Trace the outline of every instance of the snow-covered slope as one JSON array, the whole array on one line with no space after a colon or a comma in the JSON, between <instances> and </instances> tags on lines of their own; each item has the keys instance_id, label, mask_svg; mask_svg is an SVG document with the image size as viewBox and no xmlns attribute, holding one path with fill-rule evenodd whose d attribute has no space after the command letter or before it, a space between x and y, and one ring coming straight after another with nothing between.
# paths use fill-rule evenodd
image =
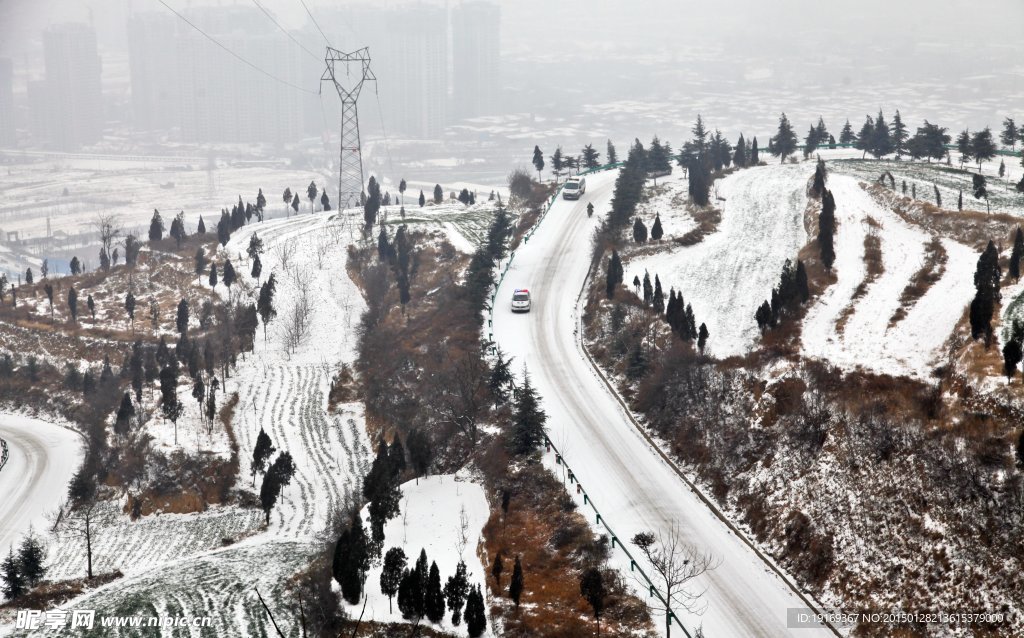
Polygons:
<instances>
[{"instance_id":1,"label":"snow-covered slope","mask_svg":"<svg viewBox=\"0 0 1024 638\"><path fill-rule=\"evenodd\" d=\"M653 282L655 275L659 275L666 297L671 286L682 293L686 302L692 305L698 324L705 321L710 333L708 350L717 357L744 354L754 346L759 336L754 317L755 311L777 283L785 259L794 259L806 240L803 219L806 203L805 187L809 174L807 166L791 165L770 165L736 172L715 183L718 193L726 200L712 203L722 208L722 219L717 231L694 246L674 248L632 259L624 265L627 286L637 275L642 280L647 269ZM674 184L685 194L685 183Z\"/></svg>"},{"instance_id":2,"label":"snow-covered slope","mask_svg":"<svg viewBox=\"0 0 1024 638\"><path fill-rule=\"evenodd\" d=\"M696 496L637 431L587 361L577 340L578 316L577 297L587 275L591 248L589 238L600 217L586 218L586 203L593 200L597 213L606 212L612 194L615 172L588 176L588 195L577 202L558 201L530 242L520 247L497 294L493 335L503 350L515 357L515 367L525 365L542 396L550 436L562 449L577 475L620 538L625 540L642 531L662 531L678 525L684 539L699 551L711 552L722 564L692 585L696 592L706 587L707 608L703 616L685 615L683 621L691 629L703 624L707 636L787 636L786 609L807 606L786 584ZM508 307L513 288L529 287L533 294L533 312L514 316ZM756 275L769 265L758 265L756 259L733 258L735 275ZM783 232L764 231L773 221L766 218L759 223L762 240L790 241L794 255L799 241ZM630 565L621 552L613 550L612 562L631 583ZM781 170L778 176L792 193L797 171ZM758 190L770 195L771 186L746 183L752 199ZM779 210L764 202L757 209L766 217ZM831 635L825 629L802 631L806 636ZM791 207L802 211L797 192ZM781 262L770 265L773 278ZM791 227L793 222L788 220L778 225Z\"/></svg>"},{"instance_id":3,"label":"snow-covered slope","mask_svg":"<svg viewBox=\"0 0 1024 638\"><path fill-rule=\"evenodd\" d=\"M836 200L837 233L835 239L837 281L809 309L803 325L802 340L804 354L828 360L844 368L861 368L890 374L926 377L937 363L943 346L973 295L973 264L978 258L970 248L949 240L943 241L948 261L942 278L911 306L905 317L890 328L890 319L899 306L900 294L923 264L925 244L932 239L929 234L911 226L880 204L850 176L831 175L828 185ZM851 298L865 278L864 241L868 232L876 232L880 241L884 272L868 285L859 299ZM836 322L844 312L848 314L843 331L837 330ZM868 221L869 217L878 225L874 229Z\"/></svg>"}]
</instances>

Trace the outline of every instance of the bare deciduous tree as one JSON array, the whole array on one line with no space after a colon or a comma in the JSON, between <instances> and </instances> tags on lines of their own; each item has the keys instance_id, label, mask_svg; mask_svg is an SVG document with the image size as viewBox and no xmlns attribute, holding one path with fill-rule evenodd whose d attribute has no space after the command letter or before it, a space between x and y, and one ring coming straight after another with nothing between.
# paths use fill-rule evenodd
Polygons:
<instances>
[{"instance_id":1,"label":"bare deciduous tree","mask_svg":"<svg viewBox=\"0 0 1024 638\"><path fill-rule=\"evenodd\" d=\"M697 591L686 585L708 571L717 567L717 563L711 554L703 553L686 543L678 526L674 524L660 533L642 532L635 535L632 540L647 559L654 572L655 586L660 592L664 608L651 606L652 612L665 614L667 635L671 636L671 626L673 618L677 618L677 611L681 609L691 614L700 615L706 608L706 603L703 598L707 588Z\"/></svg>"},{"instance_id":2,"label":"bare deciduous tree","mask_svg":"<svg viewBox=\"0 0 1024 638\"><path fill-rule=\"evenodd\" d=\"M123 228L120 224L117 216L110 213L99 213L96 218L93 224L98 234L102 246L109 255L112 250L115 241L123 232Z\"/></svg>"}]
</instances>

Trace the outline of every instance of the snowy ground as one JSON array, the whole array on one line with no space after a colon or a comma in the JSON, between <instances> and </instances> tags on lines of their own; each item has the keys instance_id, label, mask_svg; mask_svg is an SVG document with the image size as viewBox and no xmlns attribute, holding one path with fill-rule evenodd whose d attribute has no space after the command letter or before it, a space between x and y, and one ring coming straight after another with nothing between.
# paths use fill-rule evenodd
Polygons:
<instances>
[{"instance_id":1,"label":"snowy ground","mask_svg":"<svg viewBox=\"0 0 1024 638\"><path fill-rule=\"evenodd\" d=\"M685 301L693 306L697 323L706 322L710 335L708 350L717 357L746 353L757 342L759 335L754 316L756 309L776 285L785 259L795 259L799 250L807 241L803 220L806 203L805 186L810 174L808 165L771 165L736 172L715 183L718 193L725 201L716 203L722 207L722 220L717 231L692 247L671 246L659 252L631 259L624 264L627 286L636 275L642 280L646 269L653 280L658 274L666 297L671 287L683 293ZM686 180L679 179L669 182L670 186L686 195ZM663 224L668 216L663 212Z\"/></svg>"},{"instance_id":2,"label":"snowy ground","mask_svg":"<svg viewBox=\"0 0 1024 638\"><path fill-rule=\"evenodd\" d=\"M683 620L691 630L702 623L707 636L787 636L786 608L807 606L727 525L718 519L631 424L625 412L588 363L577 340L580 311L576 301L589 269L591 249L588 239L601 217L586 218L586 202L593 201L598 212L607 211L616 174L611 171L588 178L588 195L577 202L558 200L530 242L519 248L503 284L498 288L493 333L502 350L515 358L517 368L525 364L543 399L550 437L561 449L585 488L621 541L641 531L662 531L677 525L685 539L699 550L710 552L722 563L692 586L706 589L707 608L703 615L686 614ZM527 315L514 315L507 305L513 288L526 285L533 291L533 311ZM635 583L623 553L613 549L611 561L630 583ZM785 168L779 177L785 186L807 176ZM757 190L757 184L733 184L729 191ZM793 213L794 219L777 225L784 228L797 224L802 234L801 217ZM769 267L747 264L753 276ZM801 243L791 238L793 255ZM828 634L810 629L807 636ZM761 250L749 242L750 250Z\"/></svg>"},{"instance_id":3,"label":"snowy ground","mask_svg":"<svg viewBox=\"0 0 1024 638\"><path fill-rule=\"evenodd\" d=\"M68 483L81 462L84 446L80 436L69 428L21 414L0 413L0 436L8 445L9 459L0 471L0 549L4 554L11 545L16 546L30 528L44 541L49 529L48 515L56 511L66 495Z\"/></svg>"},{"instance_id":4,"label":"snowy ground","mask_svg":"<svg viewBox=\"0 0 1024 638\"><path fill-rule=\"evenodd\" d=\"M804 355L826 359L844 368L863 368L888 374L927 377L938 362L942 348L973 295L973 273L977 255L972 249L951 240L942 241L948 257L944 274L907 312L906 316L890 328L890 319L899 306L900 294L923 264L924 246L932 237L920 229L912 227L872 198L851 176L831 175L828 185L836 200L837 233L835 239L836 261L833 268L838 278L809 309L803 325L802 342ZM868 286L863 296L853 300L853 293L865 279L864 238L870 232L876 232L880 240L884 272ZM852 310L842 331L837 330L836 323L841 314ZM871 228L869 217L881 227Z\"/></svg>"},{"instance_id":5,"label":"snowy ground","mask_svg":"<svg viewBox=\"0 0 1024 638\"><path fill-rule=\"evenodd\" d=\"M481 532L489 516L489 508L482 487L466 477L458 475L441 475L420 478L418 482L411 481L402 485L401 515L387 523L385 530L384 552L393 547L401 547L404 551L411 569L422 549L426 551L428 562L436 562L440 571L442 586L454 572L460 559L466 562L470 585L479 584L486 598L486 571L476 551L482 540ZM381 564L371 566L367 574L365 591L368 595L364 619L382 622L405 623L395 601L389 610L389 601L380 591ZM442 623L435 625L424 619L422 623L459 635L465 633L465 624L453 627L449 612ZM347 606L352 616L358 616L364 606L360 604ZM364 523L369 530L369 511L363 509Z\"/></svg>"}]
</instances>

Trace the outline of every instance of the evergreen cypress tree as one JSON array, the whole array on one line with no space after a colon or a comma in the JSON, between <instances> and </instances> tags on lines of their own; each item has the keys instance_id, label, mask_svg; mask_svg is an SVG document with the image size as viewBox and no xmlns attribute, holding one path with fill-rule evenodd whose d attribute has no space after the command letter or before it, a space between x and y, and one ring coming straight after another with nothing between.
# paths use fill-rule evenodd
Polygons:
<instances>
[{"instance_id":1,"label":"evergreen cypress tree","mask_svg":"<svg viewBox=\"0 0 1024 638\"><path fill-rule=\"evenodd\" d=\"M255 484L255 477L258 472L261 473L265 471L266 463L276 450L269 436L262 427L257 437L250 468L253 479L253 487Z\"/></svg>"},{"instance_id":2,"label":"evergreen cypress tree","mask_svg":"<svg viewBox=\"0 0 1024 638\"><path fill-rule=\"evenodd\" d=\"M616 149L614 145L609 138L606 145L606 156L608 164L614 164L618 163L617 153Z\"/></svg>"},{"instance_id":3,"label":"evergreen cypress tree","mask_svg":"<svg viewBox=\"0 0 1024 638\"><path fill-rule=\"evenodd\" d=\"M657 241L661 239L663 235L663 230L659 214L656 215L651 231L650 235L651 239Z\"/></svg>"},{"instance_id":4,"label":"evergreen cypress tree","mask_svg":"<svg viewBox=\"0 0 1024 638\"><path fill-rule=\"evenodd\" d=\"M656 273L654 284L654 292L652 302L653 307L656 313L660 315L664 312L665 306L664 296L659 277Z\"/></svg>"},{"instance_id":5,"label":"evergreen cypress tree","mask_svg":"<svg viewBox=\"0 0 1024 638\"><path fill-rule=\"evenodd\" d=\"M636 217L633 226L633 238L636 243L643 243L647 240L648 232L640 217Z\"/></svg>"},{"instance_id":6,"label":"evergreen cypress tree","mask_svg":"<svg viewBox=\"0 0 1024 638\"><path fill-rule=\"evenodd\" d=\"M393 547L387 551L384 557L380 580L380 584L381 592L389 598L389 613L392 613L392 599L397 594L399 585L401 582L407 561L404 551L399 547Z\"/></svg>"},{"instance_id":7,"label":"evergreen cypress tree","mask_svg":"<svg viewBox=\"0 0 1024 638\"><path fill-rule=\"evenodd\" d=\"M441 584L439 571L436 562L432 562L430 567L424 604L426 616L434 623L438 623L443 620L446 606Z\"/></svg>"},{"instance_id":8,"label":"evergreen cypress tree","mask_svg":"<svg viewBox=\"0 0 1024 638\"><path fill-rule=\"evenodd\" d=\"M986 348L990 346L992 339L992 332L991 321L993 316L995 303L1000 300L999 283L1001 272L998 260L998 251L991 240L985 250L979 258L974 278L976 293L970 307L970 318L972 338L976 339L980 336L984 336Z\"/></svg>"},{"instance_id":9,"label":"evergreen cypress tree","mask_svg":"<svg viewBox=\"0 0 1024 638\"><path fill-rule=\"evenodd\" d=\"M466 563L460 560L457 566L455 574L449 577L444 588L444 594L447 601L448 608L452 613L452 624L457 627L461 621L461 611L466 599L469 589Z\"/></svg>"},{"instance_id":10,"label":"evergreen cypress tree","mask_svg":"<svg viewBox=\"0 0 1024 638\"><path fill-rule=\"evenodd\" d=\"M607 298L612 299L618 285L622 283L624 275L623 268L619 257L617 251L613 249L613 252L608 264L606 276L606 292Z\"/></svg>"},{"instance_id":11,"label":"evergreen cypress tree","mask_svg":"<svg viewBox=\"0 0 1024 638\"><path fill-rule=\"evenodd\" d=\"M582 573L580 581L580 593L590 604L594 614L594 617L598 624L598 635L600 635L600 622L601 614L604 609L607 592L600 569L596 567L590 567Z\"/></svg>"},{"instance_id":12,"label":"evergreen cypress tree","mask_svg":"<svg viewBox=\"0 0 1024 638\"><path fill-rule=\"evenodd\" d=\"M784 161L797 150L797 137L785 113L781 113L778 128L776 135L771 138L769 148L773 156L780 157L780 163Z\"/></svg>"},{"instance_id":13,"label":"evergreen cypress tree","mask_svg":"<svg viewBox=\"0 0 1024 638\"><path fill-rule=\"evenodd\" d=\"M1022 349L1022 342L1024 342L1024 327L1019 320L1014 320L1010 337L1004 345L1002 352L1004 360L1004 372L1010 381L1016 372L1017 367L1024 358L1024 349Z\"/></svg>"},{"instance_id":14,"label":"evergreen cypress tree","mask_svg":"<svg viewBox=\"0 0 1024 638\"><path fill-rule=\"evenodd\" d=\"M131 399L131 393L125 392L119 407L117 411L114 429L117 434L123 436L127 433L131 417L135 415L135 409Z\"/></svg>"},{"instance_id":15,"label":"evergreen cypress tree","mask_svg":"<svg viewBox=\"0 0 1024 638\"><path fill-rule=\"evenodd\" d=\"M650 305L653 299L653 287L648 273L645 269L645 274L643 282L643 300L645 305Z\"/></svg>"},{"instance_id":16,"label":"evergreen cypress tree","mask_svg":"<svg viewBox=\"0 0 1024 638\"><path fill-rule=\"evenodd\" d=\"M800 303L806 303L809 299L809 288L806 270L804 263L798 259L796 273L796 289L797 297Z\"/></svg>"},{"instance_id":17,"label":"evergreen cypress tree","mask_svg":"<svg viewBox=\"0 0 1024 638\"><path fill-rule=\"evenodd\" d=\"M512 577L509 588L509 595L514 602L517 610L518 610L525 583L523 573L520 557L518 555L515 560Z\"/></svg>"},{"instance_id":18,"label":"evergreen cypress tree","mask_svg":"<svg viewBox=\"0 0 1024 638\"><path fill-rule=\"evenodd\" d=\"M441 204L443 201L443 191L440 185L436 184L433 191L433 199L435 204Z\"/></svg>"},{"instance_id":19,"label":"evergreen cypress tree","mask_svg":"<svg viewBox=\"0 0 1024 638\"><path fill-rule=\"evenodd\" d=\"M1024 255L1024 232L1019 225L1015 233L1013 247L1011 253L1008 269L1008 273L1013 277L1015 282L1019 281L1021 272L1020 267L1021 260Z\"/></svg>"},{"instance_id":20,"label":"evergreen cypress tree","mask_svg":"<svg viewBox=\"0 0 1024 638\"><path fill-rule=\"evenodd\" d=\"M703 354L707 340L709 336L709 333L705 323L701 323L699 329L698 333L697 344L699 351Z\"/></svg>"},{"instance_id":21,"label":"evergreen cypress tree","mask_svg":"<svg viewBox=\"0 0 1024 638\"><path fill-rule=\"evenodd\" d=\"M980 131L976 131L971 140L971 147L974 158L980 170L983 162L990 160L996 155L997 149L990 127L986 127Z\"/></svg>"},{"instance_id":22,"label":"evergreen cypress tree","mask_svg":"<svg viewBox=\"0 0 1024 638\"><path fill-rule=\"evenodd\" d=\"M149 229L149 240L152 242L160 241L163 237L164 227L159 211L155 209L154 210Z\"/></svg>"},{"instance_id":23,"label":"evergreen cypress tree","mask_svg":"<svg viewBox=\"0 0 1024 638\"><path fill-rule=\"evenodd\" d=\"M759 151L758 144L756 136L755 136L752 141L749 160L749 166L757 166L759 163Z\"/></svg>"},{"instance_id":24,"label":"evergreen cypress tree","mask_svg":"<svg viewBox=\"0 0 1024 638\"><path fill-rule=\"evenodd\" d=\"M467 597L466 608L466 620L468 635L472 638L477 638L482 635L486 628L486 618L482 594L478 585L473 587Z\"/></svg>"},{"instance_id":25,"label":"evergreen cypress tree","mask_svg":"<svg viewBox=\"0 0 1024 638\"><path fill-rule=\"evenodd\" d=\"M418 200L419 207L424 207L426 201L425 196L423 190L420 190L420 192Z\"/></svg>"},{"instance_id":26,"label":"evergreen cypress tree","mask_svg":"<svg viewBox=\"0 0 1024 638\"><path fill-rule=\"evenodd\" d=\"M501 587L501 575L504 569L504 560L501 551L499 550L491 567L491 573L495 580L496 586L499 590Z\"/></svg>"},{"instance_id":27,"label":"evergreen cypress tree","mask_svg":"<svg viewBox=\"0 0 1024 638\"><path fill-rule=\"evenodd\" d=\"M971 137L970 133L968 129L964 129L957 137L957 149L960 154L960 164L962 169L964 163L971 161L973 158L973 151Z\"/></svg>"},{"instance_id":28,"label":"evergreen cypress tree","mask_svg":"<svg viewBox=\"0 0 1024 638\"><path fill-rule=\"evenodd\" d=\"M747 166L747 156L746 143L743 134L741 133L735 147L733 158L733 164L739 168L743 168Z\"/></svg>"},{"instance_id":29,"label":"evergreen cypress tree","mask_svg":"<svg viewBox=\"0 0 1024 638\"><path fill-rule=\"evenodd\" d=\"M530 381L528 373L524 373L524 381L516 398L513 426L511 441L514 453L521 455L530 453L539 447L543 443L545 435L546 413L540 408L540 398Z\"/></svg>"}]
</instances>

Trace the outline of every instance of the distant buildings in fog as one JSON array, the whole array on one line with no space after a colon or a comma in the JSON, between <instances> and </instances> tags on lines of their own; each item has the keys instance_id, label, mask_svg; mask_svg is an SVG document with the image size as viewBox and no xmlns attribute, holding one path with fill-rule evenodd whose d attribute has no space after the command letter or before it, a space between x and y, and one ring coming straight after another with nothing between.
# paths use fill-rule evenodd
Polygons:
<instances>
[{"instance_id":1,"label":"distant buildings in fog","mask_svg":"<svg viewBox=\"0 0 1024 638\"><path fill-rule=\"evenodd\" d=\"M35 137L47 141L51 147L62 150L72 150L97 142L101 139L105 120L101 83L101 60L98 52L95 30L90 26L78 22L51 26L43 32L44 79L29 82L28 93L32 130Z\"/></svg>"},{"instance_id":2,"label":"distant buildings in fog","mask_svg":"<svg viewBox=\"0 0 1024 638\"><path fill-rule=\"evenodd\" d=\"M13 68L11 60L0 58L0 147L9 147L15 145L15 130L13 94Z\"/></svg>"},{"instance_id":3,"label":"distant buildings in fog","mask_svg":"<svg viewBox=\"0 0 1024 638\"><path fill-rule=\"evenodd\" d=\"M454 8L452 14L453 72L453 107L455 117L461 119L494 113L499 105L500 51L500 6L490 2L464 2Z\"/></svg>"}]
</instances>

